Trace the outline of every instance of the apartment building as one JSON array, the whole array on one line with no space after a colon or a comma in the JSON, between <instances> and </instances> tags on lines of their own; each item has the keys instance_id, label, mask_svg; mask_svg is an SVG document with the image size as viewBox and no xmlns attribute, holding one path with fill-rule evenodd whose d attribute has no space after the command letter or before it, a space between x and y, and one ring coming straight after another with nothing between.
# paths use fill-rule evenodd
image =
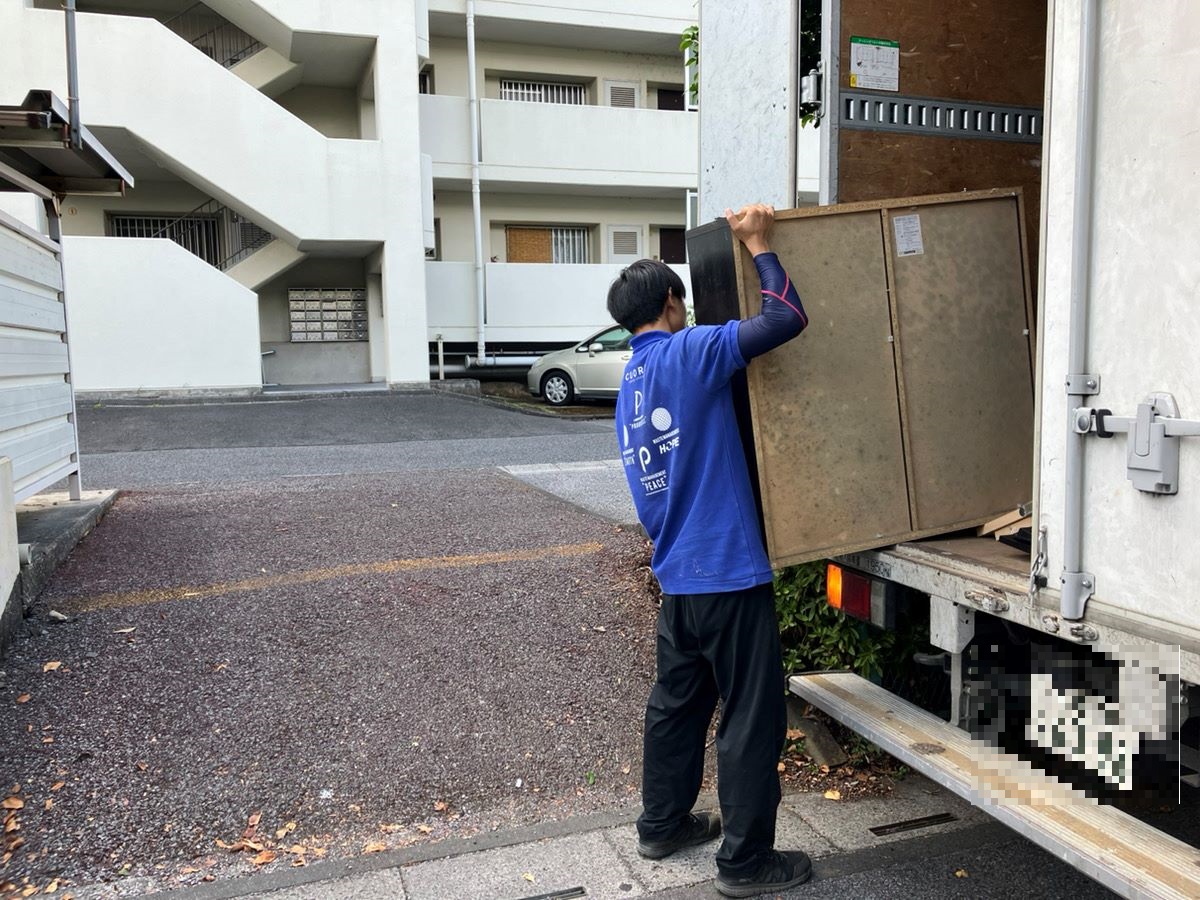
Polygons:
<instances>
[{"instance_id":1,"label":"apartment building","mask_svg":"<svg viewBox=\"0 0 1200 900\"><path fill-rule=\"evenodd\" d=\"M682 266L688 198L697 181L697 117L687 109L679 35L696 16L691 0L646 4L616 0L601 10L575 0L338 0L77 0L82 120L135 176L137 186L121 198L68 195L63 202L64 251L76 386L81 390L256 390L266 385L422 382L430 377L431 352L438 344L452 365L483 354L530 354L572 342L607 323L603 294L619 266L646 255ZM67 95L60 0L0 0L0 103L19 103L29 87Z\"/></svg>"}]
</instances>

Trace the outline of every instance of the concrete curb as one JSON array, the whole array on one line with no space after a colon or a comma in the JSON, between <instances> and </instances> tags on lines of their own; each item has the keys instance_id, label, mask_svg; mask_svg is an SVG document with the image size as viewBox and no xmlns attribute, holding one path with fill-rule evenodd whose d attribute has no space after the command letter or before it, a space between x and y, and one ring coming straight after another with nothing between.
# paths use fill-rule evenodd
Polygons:
<instances>
[{"instance_id":1,"label":"concrete curb","mask_svg":"<svg viewBox=\"0 0 1200 900\"><path fill-rule=\"evenodd\" d=\"M66 493L45 493L36 495L17 506L18 541L30 544L30 562L21 566L17 579L0 616L0 654L4 650L54 573L74 548L99 522L117 499L119 492L115 490L85 491L80 501L72 501Z\"/></svg>"},{"instance_id":2,"label":"concrete curb","mask_svg":"<svg viewBox=\"0 0 1200 900\"><path fill-rule=\"evenodd\" d=\"M479 381L472 379L456 379L448 381L411 382L367 384L360 387L329 388L263 389L254 388L234 390L187 389L151 391L75 391L79 406L101 404L136 406L272 402L337 397L356 397L403 393L441 393L473 397L480 396Z\"/></svg>"},{"instance_id":3,"label":"concrete curb","mask_svg":"<svg viewBox=\"0 0 1200 900\"><path fill-rule=\"evenodd\" d=\"M377 853L353 859L310 864L302 869L289 869L170 890L147 895L172 900L222 900L324 882L483 851L515 846L555 838L566 837L634 823L640 811L639 807L578 816L558 821L518 827L465 838L450 839L433 844Z\"/></svg>"}]
</instances>

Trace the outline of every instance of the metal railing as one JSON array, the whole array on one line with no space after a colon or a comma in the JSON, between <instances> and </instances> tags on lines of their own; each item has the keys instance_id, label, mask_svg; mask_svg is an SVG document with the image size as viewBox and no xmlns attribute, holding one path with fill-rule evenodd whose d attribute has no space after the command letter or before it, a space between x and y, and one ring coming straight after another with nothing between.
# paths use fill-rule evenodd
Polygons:
<instances>
[{"instance_id":1,"label":"metal railing","mask_svg":"<svg viewBox=\"0 0 1200 900\"><path fill-rule=\"evenodd\" d=\"M226 68L230 68L263 48L263 43L224 18L200 1L162 23L169 29Z\"/></svg>"},{"instance_id":2,"label":"metal railing","mask_svg":"<svg viewBox=\"0 0 1200 900\"><path fill-rule=\"evenodd\" d=\"M163 238L171 240L216 268L225 271L248 257L272 241L275 237L269 232L230 208L212 200L177 218L140 216L110 216L110 228L113 236Z\"/></svg>"}]
</instances>

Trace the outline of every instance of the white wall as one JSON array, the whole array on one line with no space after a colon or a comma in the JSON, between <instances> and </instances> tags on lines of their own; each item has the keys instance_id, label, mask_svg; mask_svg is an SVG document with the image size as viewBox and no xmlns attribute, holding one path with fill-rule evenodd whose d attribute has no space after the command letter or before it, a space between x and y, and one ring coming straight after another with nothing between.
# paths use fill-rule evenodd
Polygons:
<instances>
[{"instance_id":1,"label":"white wall","mask_svg":"<svg viewBox=\"0 0 1200 900\"><path fill-rule=\"evenodd\" d=\"M261 386L257 296L170 241L92 237L66 237L63 253L74 384L79 391L126 391L189 388L243 389Z\"/></svg>"},{"instance_id":2,"label":"white wall","mask_svg":"<svg viewBox=\"0 0 1200 900\"><path fill-rule=\"evenodd\" d=\"M582 340L590 332L613 323L606 309L607 290L623 265L553 265L488 263L484 268L487 300L487 341L513 340L564 343ZM430 341L440 332L446 341L474 341L476 320L472 263L427 263L429 285L437 287L430 294L428 309ZM688 266L671 266L680 275L690 295L690 278Z\"/></svg>"},{"instance_id":3,"label":"white wall","mask_svg":"<svg viewBox=\"0 0 1200 900\"><path fill-rule=\"evenodd\" d=\"M610 0L604 3L579 4L563 0L523 0L519 4L506 0L476 0L476 13L478 17L618 29L635 32L678 34L696 19L695 0L658 0L651 5L642 0ZM431 12L446 12L465 15L466 0L429 0L428 7ZM320 0L296 0L305 4L316 3ZM277 4L293 0L270 0Z\"/></svg>"},{"instance_id":4,"label":"white wall","mask_svg":"<svg viewBox=\"0 0 1200 900\"><path fill-rule=\"evenodd\" d=\"M1174 393L1183 418L1200 420L1200 317L1197 312L1200 260L1194 241L1200 230L1200 147L1193 133L1200 65L1192 37L1200 31L1200 6L1188 0L1162 0L1150 16L1137 4L1101 3L1090 281L1089 344L1085 372L1099 374L1101 393L1087 403L1128 417L1151 391ZM1126 438L1121 434L1111 440L1085 439L1083 569L1096 575L1096 599L1136 611L1176 631L1190 627L1192 641L1200 635L1200 607L1195 600L1200 568L1195 538L1200 531L1200 438L1182 438L1178 495L1159 497L1138 492L1126 478ZM1080 4L1055 2L1042 233L1045 253L1039 343L1041 366L1040 522L1048 527L1050 589L1057 594L1062 557L1067 411L1063 385L1067 374L1069 306L1073 288L1071 270L1073 181L1078 160L1075 140Z\"/></svg>"},{"instance_id":5,"label":"white wall","mask_svg":"<svg viewBox=\"0 0 1200 900\"><path fill-rule=\"evenodd\" d=\"M687 190L696 185L697 118L689 113L652 110L484 100L480 102L483 175L489 180L532 181L540 183L587 184Z\"/></svg>"}]
</instances>

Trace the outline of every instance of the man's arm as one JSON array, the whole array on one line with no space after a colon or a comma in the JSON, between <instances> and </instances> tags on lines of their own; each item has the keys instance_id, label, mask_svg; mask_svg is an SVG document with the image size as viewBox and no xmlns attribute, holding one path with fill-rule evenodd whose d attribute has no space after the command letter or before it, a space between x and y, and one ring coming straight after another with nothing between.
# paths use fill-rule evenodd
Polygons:
<instances>
[{"instance_id":1,"label":"man's arm","mask_svg":"<svg viewBox=\"0 0 1200 900\"><path fill-rule=\"evenodd\" d=\"M737 337L739 349L747 361L772 349L799 335L808 324L808 318L795 287L766 241L774 216L773 207L759 204L743 208L736 214L727 209L725 214L732 231L753 255L760 279L762 292L762 306L760 314L739 323Z\"/></svg>"}]
</instances>

